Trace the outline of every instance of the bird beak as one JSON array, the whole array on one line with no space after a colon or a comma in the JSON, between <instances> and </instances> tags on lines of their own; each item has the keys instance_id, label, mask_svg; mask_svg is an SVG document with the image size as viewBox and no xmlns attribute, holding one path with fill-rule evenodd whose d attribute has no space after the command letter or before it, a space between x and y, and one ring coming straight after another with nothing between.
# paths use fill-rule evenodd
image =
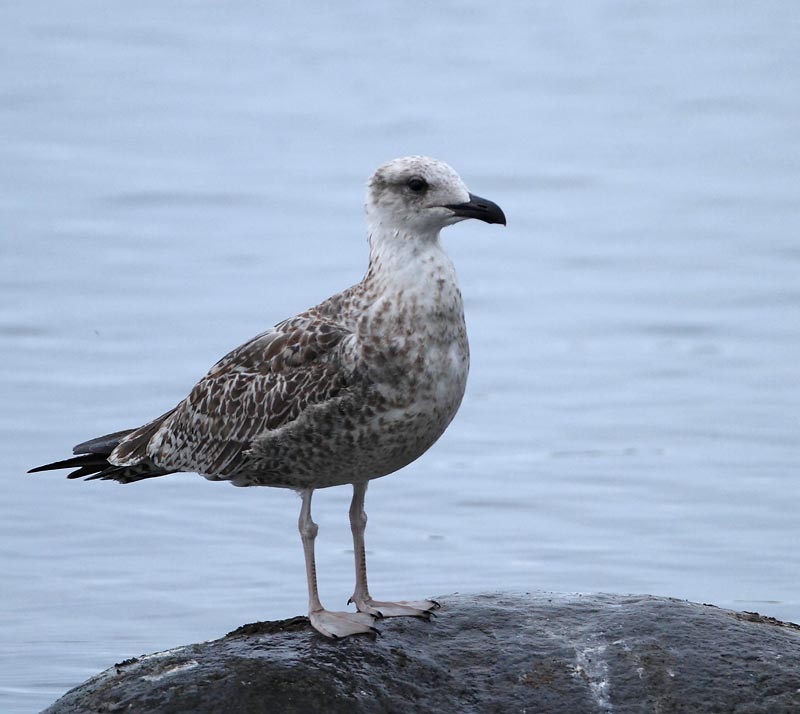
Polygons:
<instances>
[{"instance_id":1,"label":"bird beak","mask_svg":"<svg viewBox=\"0 0 800 714\"><path fill-rule=\"evenodd\" d=\"M453 211L456 216L467 218L475 218L491 224L493 223L506 225L506 218L501 208L495 203L489 200L470 193L469 196L470 200L466 203L443 206Z\"/></svg>"}]
</instances>

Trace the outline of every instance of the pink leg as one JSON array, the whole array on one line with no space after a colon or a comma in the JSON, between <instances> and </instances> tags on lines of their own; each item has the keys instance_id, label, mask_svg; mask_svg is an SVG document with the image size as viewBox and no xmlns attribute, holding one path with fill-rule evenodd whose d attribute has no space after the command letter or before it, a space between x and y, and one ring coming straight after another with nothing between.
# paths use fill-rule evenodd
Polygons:
<instances>
[{"instance_id":1,"label":"pink leg","mask_svg":"<svg viewBox=\"0 0 800 714\"><path fill-rule=\"evenodd\" d=\"M310 507L313 490L309 489L301 493L302 505L298 524L302 540L305 559L309 599L309 619L313 627L323 635L336 639L354 634L378 632L372 625L374 617L367 613L332 612L324 609L319 599L314 552L314 543L318 530L317 524L312 520Z\"/></svg>"},{"instance_id":2,"label":"pink leg","mask_svg":"<svg viewBox=\"0 0 800 714\"><path fill-rule=\"evenodd\" d=\"M432 611L438 608L439 604L431 600L387 602L373 600L368 591L364 534L367 522L367 516L363 507L368 481L353 484L353 496L349 513L354 546L356 583L354 592L349 602L353 602L360 613L365 613L378 617L413 616L428 619Z\"/></svg>"}]
</instances>

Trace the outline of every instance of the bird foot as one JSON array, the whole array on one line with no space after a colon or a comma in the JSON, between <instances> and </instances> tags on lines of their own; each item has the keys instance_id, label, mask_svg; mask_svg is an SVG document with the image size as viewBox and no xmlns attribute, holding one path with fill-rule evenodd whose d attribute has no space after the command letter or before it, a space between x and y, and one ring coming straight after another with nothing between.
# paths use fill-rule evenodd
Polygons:
<instances>
[{"instance_id":1,"label":"bird foot","mask_svg":"<svg viewBox=\"0 0 800 714\"><path fill-rule=\"evenodd\" d=\"M371 625L376 617L365 612L352 613L348 612L335 612L322 609L310 612L308 616L312 627L325 636L333 639L337 639L356 634L380 634L378 630Z\"/></svg>"},{"instance_id":2,"label":"bird foot","mask_svg":"<svg viewBox=\"0 0 800 714\"><path fill-rule=\"evenodd\" d=\"M440 605L436 601L430 600L387 602L373 600L369 597L352 601L360 613L364 613L379 618L409 616L416 617L428 620L432 615L434 610L439 609Z\"/></svg>"}]
</instances>

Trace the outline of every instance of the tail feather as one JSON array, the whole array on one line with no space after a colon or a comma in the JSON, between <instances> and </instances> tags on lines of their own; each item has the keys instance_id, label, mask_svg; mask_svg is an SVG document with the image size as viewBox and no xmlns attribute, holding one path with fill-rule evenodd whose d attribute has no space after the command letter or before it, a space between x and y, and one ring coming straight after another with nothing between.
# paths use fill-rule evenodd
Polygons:
<instances>
[{"instance_id":1,"label":"tail feather","mask_svg":"<svg viewBox=\"0 0 800 714\"><path fill-rule=\"evenodd\" d=\"M32 473L69 468L75 469L67 475L68 479L84 478L88 480L115 480L121 483L128 483L172 473L158 467L145 457L138 463L127 466L120 466L110 463L108 458L117 446L129 435L138 430L129 429L98 437L80 444L73 448L74 457L33 468L27 472Z\"/></svg>"},{"instance_id":2,"label":"tail feather","mask_svg":"<svg viewBox=\"0 0 800 714\"><path fill-rule=\"evenodd\" d=\"M137 429L127 429L105 435L80 443L73 448L73 454L97 454L108 455L122 442L124 438L133 433Z\"/></svg>"}]
</instances>

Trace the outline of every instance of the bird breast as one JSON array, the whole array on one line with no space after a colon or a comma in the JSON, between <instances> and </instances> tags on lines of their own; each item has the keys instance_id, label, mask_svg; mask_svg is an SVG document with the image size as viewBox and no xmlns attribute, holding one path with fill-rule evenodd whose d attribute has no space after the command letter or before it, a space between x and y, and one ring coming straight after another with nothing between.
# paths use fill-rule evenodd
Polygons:
<instances>
[{"instance_id":1,"label":"bird breast","mask_svg":"<svg viewBox=\"0 0 800 714\"><path fill-rule=\"evenodd\" d=\"M417 265L415 270L392 275L390 279L377 281L357 328L357 337L368 379L384 399L387 409L399 419L426 421L431 431L444 430L457 411L464 393L469 366L469 352L462 299L451 263L446 261L427 260Z\"/></svg>"}]
</instances>

